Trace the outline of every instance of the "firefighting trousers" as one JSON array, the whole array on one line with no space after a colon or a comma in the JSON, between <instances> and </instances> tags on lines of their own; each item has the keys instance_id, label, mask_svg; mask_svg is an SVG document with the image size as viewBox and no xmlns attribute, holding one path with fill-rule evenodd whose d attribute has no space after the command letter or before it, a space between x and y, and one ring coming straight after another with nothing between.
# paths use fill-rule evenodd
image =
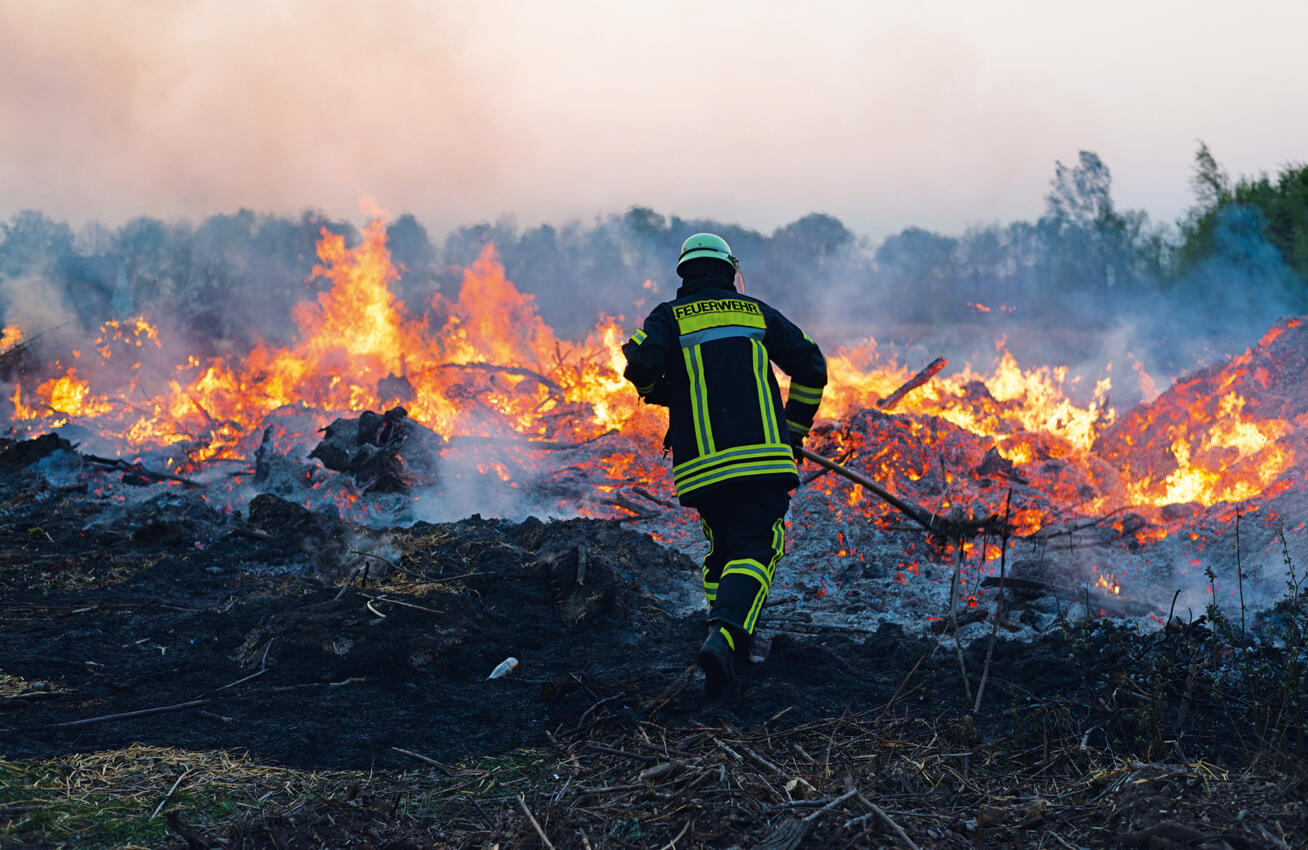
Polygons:
<instances>
[{"instance_id":1,"label":"firefighting trousers","mask_svg":"<svg viewBox=\"0 0 1308 850\"><path fill-rule=\"evenodd\" d=\"M712 498L697 506L701 517L701 526L711 546L702 565L703 585L709 608L709 622L723 624L744 635L753 634L770 589L778 562L784 554L784 517L789 505L789 493L782 485L771 482L743 482L734 482L714 492Z\"/></svg>"}]
</instances>

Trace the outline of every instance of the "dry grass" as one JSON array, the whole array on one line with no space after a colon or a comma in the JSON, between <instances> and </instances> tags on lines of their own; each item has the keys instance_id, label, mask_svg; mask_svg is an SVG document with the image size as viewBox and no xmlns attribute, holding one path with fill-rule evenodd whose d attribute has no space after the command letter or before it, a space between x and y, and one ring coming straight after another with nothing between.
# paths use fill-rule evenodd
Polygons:
<instances>
[{"instance_id":1,"label":"dry grass","mask_svg":"<svg viewBox=\"0 0 1308 850\"><path fill-rule=\"evenodd\" d=\"M262 765L243 756L226 752L194 752L136 745L126 749L39 760L0 760L0 843L25 842L54 847L155 847L170 831L162 816L164 808L177 810L189 821L208 827L284 809L334 792L343 785L360 779L361 773L299 771Z\"/></svg>"},{"instance_id":2,"label":"dry grass","mask_svg":"<svg viewBox=\"0 0 1308 850\"><path fill-rule=\"evenodd\" d=\"M785 847L797 835L809 846L894 846L928 848L1149 846L1150 838L1188 829L1215 841L1224 835L1236 846L1290 848L1306 834L1308 812L1295 786L1306 780L1269 769L1236 771L1206 761L1145 763L1102 747L1095 734L1068 728L1056 714L1026 719L1039 736L1020 733L984 740L967 718L862 715L814 720L779 715L758 726L739 728L724 720L674 729L646 721L630 725L607 713L618 704L600 704L580 727L555 735L551 744L447 766L415 754L413 770L316 772L269 766L230 752L190 752L145 746L51 759L0 762L0 844L104 848L183 847L165 819L169 812L208 843L299 837L310 846L365 846L401 839L450 848L480 848L499 842L535 841L531 817L555 846L630 847Z\"/></svg>"}]
</instances>

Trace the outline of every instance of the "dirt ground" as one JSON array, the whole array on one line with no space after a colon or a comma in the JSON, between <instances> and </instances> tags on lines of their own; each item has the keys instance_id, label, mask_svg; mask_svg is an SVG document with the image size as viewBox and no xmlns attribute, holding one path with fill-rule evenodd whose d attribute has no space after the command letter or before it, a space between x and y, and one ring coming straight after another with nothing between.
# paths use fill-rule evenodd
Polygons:
<instances>
[{"instance_id":1,"label":"dirt ground","mask_svg":"<svg viewBox=\"0 0 1308 850\"><path fill-rule=\"evenodd\" d=\"M766 663L743 673L740 694L725 705L705 706L691 661L704 633L703 615L675 616L664 601L698 576L691 559L611 520L513 523L479 518L379 531L336 520L273 496L260 496L239 516L218 511L179 483L153 483L132 506L105 503L88 484L58 488L14 457L0 481L0 766L11 787L0 794L0 842L11 846L325 847L891 847L1308 847L1306 695L1294 652L1268 647L1238 670L1222 666L1211 624L1188 622L1149 635L1107 622L1069 624L1034 641L972 640L883 626L874 633L764 626L772 645ZM36 773L111 754L114 773L152 752L142 783L157 790L131 815L150 826L124 837L94 827L63 834L34 813L64 805L73 792L37 792ZM271 797L221 813L191 805L196 764L216 753L292 777L320 777L309 794ZM489 672L509 655L521 662L512 675L491 681Z\"/></svg>"}]
</instances>

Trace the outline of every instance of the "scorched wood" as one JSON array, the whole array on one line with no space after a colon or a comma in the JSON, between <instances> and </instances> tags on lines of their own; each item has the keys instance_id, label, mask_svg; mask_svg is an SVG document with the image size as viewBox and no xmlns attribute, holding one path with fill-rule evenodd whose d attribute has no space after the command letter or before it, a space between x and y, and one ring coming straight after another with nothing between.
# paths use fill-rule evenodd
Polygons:
<instances>
[{"instance_id":1,"label":"scorched wood","mask_svg":"<svg viewBox=\"0 0 1308 850\"><path fill-rule=\"evenodd\" d=\"M917 373L912 378L897 389L890 395L876 402L876 406L883 411L888 411L893 408L910 392L924 384L947 365L947 360L942 357L938 357Z\"/></svg>"}]
</instances>

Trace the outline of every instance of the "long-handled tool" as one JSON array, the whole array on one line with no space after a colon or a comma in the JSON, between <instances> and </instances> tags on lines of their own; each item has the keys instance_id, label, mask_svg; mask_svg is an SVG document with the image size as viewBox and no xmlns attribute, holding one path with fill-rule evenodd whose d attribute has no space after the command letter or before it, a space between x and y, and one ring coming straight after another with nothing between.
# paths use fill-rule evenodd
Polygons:
<instances>
[{"instance_id":1,"label":"long-handled tool","mask_svg":"<svg viewBox=\"0 0 1308 850\"><path fill-rule=\"evenodd\" d=\"M986 530L997 531L996 523L1002 522L998 517L993 515L983 520L962 521L937 515L894 495L872 479L801 446L799 453L804 457L863 486L924 528L928 533L942 537L961 539L975 536Z\"/></svg>"}]
</instances>

